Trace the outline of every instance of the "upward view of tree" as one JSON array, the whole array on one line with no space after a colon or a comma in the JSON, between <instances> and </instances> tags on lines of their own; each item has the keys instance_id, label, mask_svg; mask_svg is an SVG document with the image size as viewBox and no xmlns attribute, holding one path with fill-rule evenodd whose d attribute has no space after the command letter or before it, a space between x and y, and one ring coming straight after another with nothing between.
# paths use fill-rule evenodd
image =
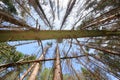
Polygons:
<instances>
[{"instance_id":1,"label":"upward view of tree","mask_svg":"<svg viewBox=\"0 0 120 80\"><path fill-rule=\"evenodd\" d=\"M0 79L3 80L48 80L93 80L119 80L120 78L120 20L120 0L62 0L0 0ZM28 44L32 44L37 42L38 50L34 51L34 56L27 55L16 51L16 47L19 46L23 47ZM43 69L50 67L50 71L47 72Z\"/></svg>"}]
</instances>

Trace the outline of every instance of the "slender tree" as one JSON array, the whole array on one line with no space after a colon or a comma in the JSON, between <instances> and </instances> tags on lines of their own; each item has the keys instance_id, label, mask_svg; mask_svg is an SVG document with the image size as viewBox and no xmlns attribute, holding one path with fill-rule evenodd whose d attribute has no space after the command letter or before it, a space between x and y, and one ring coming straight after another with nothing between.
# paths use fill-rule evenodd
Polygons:
<instances>
[{"instance_id":1,"label":"slender tree","mask_svg":"<svg viewBox=\"0 0 120 80\"><path fill-rule=\"evenodd\" d=\"M56 60L54 64L54 71L53 80L63 80L63 78L61 66L60 56L58 44L57 43L56 50Z\"/></svg>"},{"instance_id":2,"label":"slender tree","mask_svg":"<svg viewBox=\"0 0 120 80\"><path fill-rule=\"evenodd\" d=\"M29 80L35 80L37 76L39 69L40 71L41 64L37 63L36 63L32 72L31 73L30 78L29 76ZM50 46L49 46L45 48L44 47L44 52L42 54L39 58L39 60L44 59L44 57L46 54L46 53Z\"/></svg>"}]
</instances>

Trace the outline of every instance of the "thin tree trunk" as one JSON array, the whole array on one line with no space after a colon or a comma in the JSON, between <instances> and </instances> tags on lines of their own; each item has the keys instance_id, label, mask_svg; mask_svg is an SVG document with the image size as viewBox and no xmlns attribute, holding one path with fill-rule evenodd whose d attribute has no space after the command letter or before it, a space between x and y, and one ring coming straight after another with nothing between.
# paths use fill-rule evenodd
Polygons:
<instances>
[{"instance_id":1,"label":"thin tree trunk","mask_svg":"<svg viewBox=\"0 0 120 80\"><path fill-rule=\"evenodd\" d=\"M37 31L38 32L30 30L22 31L14 31L4 30L0 30L0 42L11 41L26 40L40 40L55 39L62 39L77 38L89 37L93 37L108 36L118 36L120 35L120 31L114 31L98 30L75 30L77 31L73 30L49 30L45 31L47 30Z\"/></svg>"},{"instance_id":2,"label":"thin tree trunk","mask_svg":"<svg viewBox=\"0 0 120 80\"><path fill-rule=\"evenodd\" d=\"M7 69L5 68L0 68L0 72L2 72L3 71Z\"/></svg>"},{"instance_id":3,"label":"thin tree trunk","mask_svg":"<svg viewBox=\"0 0 120 80\"><path fill-rule=\"evenodd\" d=\"M28 80L36 80L36 78L40 68L40 63L36 63L36 64ZM43 53L40 57L39 60L43 59L45 55L47 50L48 50L50 46L49 46L45 48Z\"/></svg>"},{"instance_id":4,"label":"thin tree trunk","mask_svg":"<svg viewBox=\"0 0 120 80\"><path fill-rule=\"evenodd\" d=\"M101 23L105 23L107 21L111 21L112 20L120 17L120 12L119 14L120 10L120 7L116 8L107 12L100 16L96 18L92 21L88 22L88 24L80 29L83 29L88 28L93 26L93 28L96 24L97 25ZM108 15L109 15L109 16L108 17Z\"/></svg>"},{"instance_id":5,"label":"thin tree trunk","mask_svg":"<svg viewBox=\"0 0 120 80\"><path fill-rule=\"evenodd\" d=\"M100 47L99 47L88 45L81 44L78 42L74 44L81 46L86 46L86 47L95 49L101 51L106 52L110 54L117 55L119 56L120 54L119 52L112 50L106 49L103 47L104 48Z\"/></svg>"},{"instance_id":6,"label":"thin tree trunk","mask_svg":"<svg viewBox=\"0 0 120 80\"><path fill-rule=\"evenodd\" d=\"M37 75L40 68L40 64L38 63L37 62L28 80L36 80Z\"/></svg>"},{"instance_id":7,"label":"thin tree trunk","mask_svg":"<svg viewBox=\"0 0 120 80\"><path fill-rule=\"evenodd\" d=\"M58 46L57 44L56 51L56 60L54 66L54 75L53 80L63 80L62 71L61 66L60 55Z\"/></svg>"},{"instance_id":8,"label":"thin tree trunk","mask_svg":"<svg viewBox=\"0 0 120 80\"><path fill-rule=\"evenodd\" d=\"M0 65L0 68L4 68L14 66L18 65L16 66L21 65L32 63L34 63L37 62L35 63L46 61L52 61L57 59L54 58L50 58L46 59L36 60L25 61L14 63L12 63ZM86 57L86 55L78 55L80 56L67 57L68 56L64 57L59 58L63 60L66 59L71 59L83 57ZM91 56L95 54L90 54L87 56Z\"/></svg>"},{"instance_id":9,"label":"thin tree trunk","mask_svg":"<svg viewBox=\"0 0 120 80\"><path fill-rule=\"evenodd\" d=\"M16 25L20 25L18 26L29 29L36 30L36 29L28 25L24 22L20 21L16 19L12 16L0 10L0 18L2 18L2 20L12 23Z\"/></svg>"},{"instance_id":10,"label":"thin tree trunk","mask_svg":"<svg viewBox=\"0 0 120 80\"><path fill-rule=\"evenodd\" d=\"M34 67L36 63L35 63L31 65L27 71L23 74L19 80L23 80L33 68Z\"/></svg>"},{"instance_id":11,"label":"thin tree trunk","mask_svg":"<svg viewBox=\"0 0 120 80\"><path fill-rule=\"evenodd\" d=\"M95 74L84 64L83 65L83 61L82 63L79 59L77 59L78 63L82 65L83 67L84 65L84 67L89 73L89 75L90 73L92 77L96 79L94 80L100 80L99 76Z\"/></svg>"}]
</instances>

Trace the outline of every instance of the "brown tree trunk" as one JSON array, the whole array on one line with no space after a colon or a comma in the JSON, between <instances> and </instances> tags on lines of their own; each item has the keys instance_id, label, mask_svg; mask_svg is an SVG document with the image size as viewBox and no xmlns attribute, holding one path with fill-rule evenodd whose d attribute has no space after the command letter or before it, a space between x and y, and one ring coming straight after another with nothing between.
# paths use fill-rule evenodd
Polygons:
<instances>
[{"instance_id":1,"label":"brown tree trunk","mask_svg":"<svg viewBox=\"0 0 120 80\"><path fill-rule=\"evenodd\" d=\"M0 11L0 18L2 18L2 20L12 23L19 26L20 27L26 28L29 29L36 30L36 29L26 24L26 23L16 19L12 16L2 11Z\"/></svg>"},{"instance_id":2,"label":"brown tree trunk","mask_svg":"<svg viewBox=\"0 0 120 80\"><path fill-rule=\"evenodd\" d=\"M27 71L23 74L19 80L23 80L25 76L27 76L28 73L32 70L36 63L35 63L31 65Z\"/></svg>"},{"instance_id":3,"label":"brown tree trunk","mask_svg":"<svg viewBox=\"0 0 120 80\"><path fill-rule=\"evenodd\" d=\"M57 44L56 51L56 60L54 66L54 73L53 80L63 80L62 71L61 66L60 55L58 46Z\"/></svg>"},{"instance_id":4,"label":"brown tree trunk","mask_svg":"<svg viewBox=\"0 0 120 80\"><path fill-rule=\"evenodd\" d=\"M36 64L32 72L31 73L31 74L28 80L36 80L36 77L39 71L40 67L40 63L36 63ZM45 55L47 50L48 50L50 46L49 46L45 48L43 53L40 57L39 60L43 59Z\"/></svg>"},{"instance_id":5,"label":"brown tree trunk","mask_svg":"<svg viewBox=\"0 0 120 80\"><path fill-rule=\"evenodd\" d=\"M115 31L99 30L46 30L36 31L30 30L22 31L18 31L4 30L0 30L0 42L10 41L14 41L27 40L41 40L56 39L65 39L76 38L91 37L107 36L118 36L120 35L120 31Z\"/></svg>"}]
</instances>

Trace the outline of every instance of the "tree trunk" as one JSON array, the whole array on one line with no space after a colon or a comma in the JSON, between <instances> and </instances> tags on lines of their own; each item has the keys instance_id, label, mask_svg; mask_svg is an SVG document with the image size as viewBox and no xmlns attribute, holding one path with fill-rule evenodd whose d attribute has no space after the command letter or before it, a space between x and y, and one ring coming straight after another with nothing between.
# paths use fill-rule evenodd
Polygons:
<instances>
[{"instance_id":1,"label":"tree trunk","mask_svg":"<svg viewBox=\"0 0 120 80\"><path fill-rule=\"evenodd\" d=\"M36 63L36 64L32 72L31 73L31 74L28 80L36 80L36 77L39 71L41 65L39 64L41 63ZM40 57L39 60L43 59L46 53L46 52L49 48L49 46L45 48L43 53Z\"/></svg>"},{"instance_id":2,"label":"tree trunk","mask_svg":"<svg viewBox=\"0 0 120 80\"><path fill-rule=\"evenodd\" d=\"M28 80L36 80L37 75L40 68L40 64L38 63L37 62Z\"/></svg>"},{"instance_id":3,"label":"tree trunk","mask_svg":"<svg viewBox=\"0 0 120 80\"><path fill-rule=\"evenodd\" d=\"M20 66L21 65L33 63L36 63L46 61L52 61L57 59L53 58L46 58L48 59L35 60L25 61L18 63L12 63L0 65L0 68L12 67L18 65ZM66 57L61 57L60 59L64 60L67 59L71 59L75 58L86 57L86 56L87 55L80 55L78 56ZM92 56L95 54L88 54L87 56Z\"/></svg>"},{"instance_id":4,"label":"tree trunk","mask_svg":"<svg viewBox=\"0 0 120 80\"><path fill-rule=\"evenodd\" d=\"M40 40L55 39L62 39L77 38L89 37L93 37L108 36L118 36L120 35L120 31L114 31L98 30L75 30L77 31L73 30L49 30L45 31L47 30L37 31L30 30L22 31L15 31L3 30L1 31L0 32L0 42L11 41L27 40Z\"/></svg>"},{"instance_id":5,"label":"tree trunk","mask_svg":"<svg viewBox=\"0 0 120 80\"><path fill-rule=\"evenodd\" d=\"M58 46L57 44L56 51L56 60L54 66L54 73L53 80L63 80L62 71L61 66L60 55Z\"/></svg>"},{"instance_id":6,"label":"tree trunk","mask_svg":"<svg viewBox=\"0 0 120 80\"><path fill-rule=\"evenodd\" d=\"M2 20L12 23L16 25L19 25L19 27L27 28L28 29L36 30L36 29L26 24L26 23L16 19L12 16L0 10L0 18L2 18Z\"/></svg>"},{"instance_id":7,"label":"tree trunk","mask_svg":"<svg viewBox=\"0 0 120 80\"><path fill-rule=\"evenodd\" d=\"M28 70L23 74L19 80L23 80L25 76L27 76L28 73L32 70L36 63L35 63L33 64L32 64Z\"/></svg>"},{"instance_id":8,"label":"tree trunk","mask_svg":"<svg viewBox=\"0 0 120 80\"><path fill-rule=\"evenodd\" d=\"M92 21L88 22L86 26L85 26L80 29L84 29L90 27L94 27L95 25L99 25L101 23L105 23L107 20L107 22L117 18L119 19L120 15L119 17L120 13L119 14L120 10L120 7L118 7L116 8L111 10L107 12L96 18Z\"/></svg>"}]
</instances>

